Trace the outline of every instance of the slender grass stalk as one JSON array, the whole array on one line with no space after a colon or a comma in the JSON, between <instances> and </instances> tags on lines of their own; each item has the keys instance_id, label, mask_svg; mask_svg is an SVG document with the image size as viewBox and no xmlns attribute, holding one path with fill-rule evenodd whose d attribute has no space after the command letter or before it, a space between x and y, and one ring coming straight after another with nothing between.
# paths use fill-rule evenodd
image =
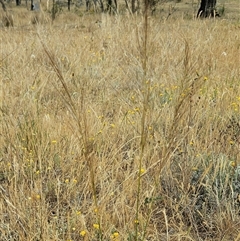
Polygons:
<instances>
[{"instance_id":1,"label":"slender grass stalk","mask_svg":"<svg viewBox=\"0 0 240 241\"><path fill-rule=\"evenodd\" d=\"M140 148L139 167L138 171L137 188L136 212L135 221L135 240L137 241L138 239L139 216L140 202L141 191L141 187L142 169L143 159L146 143L147 134L146 121L146 117L148 109L148 105L150 93L150 81L147 80L147 74L148 54L147 50L148 46L148 9L149 1L145 0L145 4L144 9L145 7L144 18L144 25L143 32L144 34L142 50L142 61L143 77L142 81L143 93L143 106L141 120L141 131Z\"/></svg>"}]
</instances>

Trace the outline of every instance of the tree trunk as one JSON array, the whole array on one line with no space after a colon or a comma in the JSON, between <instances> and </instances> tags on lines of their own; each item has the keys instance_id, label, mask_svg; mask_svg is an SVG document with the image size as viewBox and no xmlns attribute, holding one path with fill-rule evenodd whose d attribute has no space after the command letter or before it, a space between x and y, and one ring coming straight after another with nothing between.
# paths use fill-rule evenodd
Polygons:
<instances>
[{"instance_id":1,"label":"tree trunk","mask_svg":"<svg viewBox=\"0 0 240 241\"><path fill-rule=\"evenodd\" d=\"M200 8L199 9L197 14L197 18L202 17L200 18L215 17L216 13L215 9L216 5L216 0L201 0Z\"/></svg>"},{"instance_id":2,"label":"tree trunk","mask_svg":"<svg viewBox=\"0 0 240 241\"><path fill-rule=\"evenodd\" d=\"M19 6L21 4L21 0L16 0L16 5Z\"/></svg>"},{"instance_id":3,"label":"tree trunk","mask_svg":"<svg viewBox=\"0 0 240 241\"><path fill-rule=\"evenodd\" d=\"M68 0L68 11L70 11L71 0Z\"/></svg>"},{"instance_id":4,"label":"tree trunk","mask_svg":"<svg viewBox=\"0 0 240 241\"><path fill-rule=\"evenodd\" d=\"M55 0L52 0L52 21L54 21L56 16L56 9Z\"/></svg>"},{"instance_id":5,"label":"tree trunk","mask_svg":"<svg viewBox=\"0 0 240 241\"><path fill-rule=\"evenodd\" d=\"M107 10L111 15L112 11L113 13L117 13L117 8L118 8L117 4L117 0L107 0Z\"/></svg>"},{"instance_id":6,"label":"tree trunk","mask_svg":"<svg viewBox=\"0 0 240 241\"><path fill-rule=\"evenodd\" d=\"M112 7L112 0L107 0L107 10L111 15Z\"/></svg>"},{"instance_id":7,"label":"tree trunk","mask_svg":"<svg viewBox=\"0 0 240 241\"><path fill-rule=\"evenodd\" d=\"M86 0L86 11L89 11L90 9L90 0Z\"/></svg>"},{"instance_id":8,"label":"tree trunk","mask_svg":"<svg viewBox=\"0 0 240 241\"><path fill-rule=\"evenodd\" d=\"M35 10L34 9L34 5L33 0L31 0L31 11Z\"/></svg>"},{"instance_id":9,"label":"tree trunk","mask_svg":"<svg viewBox=\"0 0 240 241\"><path fill-rule=\"evenodd\" d=\"M132 13L135 13L136 9L136 5L135 7L136 4L136 0L132 0Z\"/></svg>"},{"instance_id":10,"label":"tree trunk","mask_svg":"<svg viewBox=\"0 0 240 241\"><path fill-rule=\"evenodd\" d=\"M115 10L117 14L118 12L118 5L117 0L114 0L115 6Z\"/></svg>"}]
</instances>

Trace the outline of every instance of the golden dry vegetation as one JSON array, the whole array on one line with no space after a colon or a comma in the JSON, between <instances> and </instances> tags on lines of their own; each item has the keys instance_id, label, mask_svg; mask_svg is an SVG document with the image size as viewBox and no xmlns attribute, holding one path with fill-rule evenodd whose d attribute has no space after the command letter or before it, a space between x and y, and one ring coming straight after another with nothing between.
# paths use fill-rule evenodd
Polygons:
<instances>
[{"instance_id":1,"label":"golden dry vegetation","mask_svg":"<svg viewBox=\"0 0 240 241\"><path fill-rule=\"evenodd\" d=\"M236 13L225 18L200 20L179 14L176 18L169 18L148 15L148 28L143 16L95 14L60 13L52 24L49 12L43 12L38 16L41 21L33 22L33 16L23 8L19 9L12 8L14 27L0 27L1 43L1 80L0 199L0 240L13 241L61 240L65 241L94 240L162 241L167 240L240 240L240 218L239 213L240 183L239 156L240 134L240 23Z\"/></svg>"}]
</instances>

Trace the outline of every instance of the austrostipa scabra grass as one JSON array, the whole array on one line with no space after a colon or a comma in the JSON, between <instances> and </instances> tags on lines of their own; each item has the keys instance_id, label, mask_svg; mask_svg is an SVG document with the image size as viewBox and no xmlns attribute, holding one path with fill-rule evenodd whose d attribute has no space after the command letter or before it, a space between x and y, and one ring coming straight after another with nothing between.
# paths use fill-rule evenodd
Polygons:
<instances>
[{"instance_id":1,"label":"austrostipa scabra grass","mask_svg":"<svg viewBox=\"0 0 240 241\"><path fill-rule=\"evenodd\" d=\"M94 229L96 230L96 235L98 240L102 240L101 222L101 218L99 214L99 208L98 204L96 187L95 180L94 157L93 159L94 154L93 143L92 139L90 138L88 122L86 114L87 113L87 109L85 105L85 95L84 86L81 90L81 97L80 106L76 106L61 71L55 58L41 38L39 34L38 36L44 51L48 58L50 63L60 82L62 87L62 91L58 89L57 85L54 82L53 84L69 110L72 115L74 123L76 123L77 129L79 145L82 149L85 160L89 169L93 200L95 208L94 209L96 216L97 223L93 224ZM74 125L73 124L72 129L74 132Z\"/></svg>"}]
</instances>

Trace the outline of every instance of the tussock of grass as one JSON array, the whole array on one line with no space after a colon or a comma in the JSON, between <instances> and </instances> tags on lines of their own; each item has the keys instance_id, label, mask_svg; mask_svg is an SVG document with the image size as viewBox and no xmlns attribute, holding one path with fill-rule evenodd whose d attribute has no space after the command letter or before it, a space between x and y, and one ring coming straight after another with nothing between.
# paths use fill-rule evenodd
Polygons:
<instances>
[{"instance_id":1,"label":"tussock of grass","mask_svg":"<svg viewBox=\"0 0 240 241\"><path fill-rule=\"evenodd\" d=\"M98 16L85 15L82 19L77 18L73 26L63 25L61 19L56 19L53 25L40 25L6 30L1 28L1 89L0 208L1 221L0 228L0 240L142 240L142 235L147 240L237 240L239 223L239 110L240 106L239 65L239 38L236 32L236 25L228 21L170 20L161 24L155 17L149 17L148 42L146 70L143 66L143 21L142 17ZM141 188L138 195L137 183L139 171L141 175ZM139 194L138 220L136 220L136 198ZM142 128L144 128L144 149L141 155ZM134 231L137 224L139 235L137 239ZM141 118L145 110L144 126ZM138 162L141 157L142 162L140 171Z\"/></svg>"}]
</instances>

